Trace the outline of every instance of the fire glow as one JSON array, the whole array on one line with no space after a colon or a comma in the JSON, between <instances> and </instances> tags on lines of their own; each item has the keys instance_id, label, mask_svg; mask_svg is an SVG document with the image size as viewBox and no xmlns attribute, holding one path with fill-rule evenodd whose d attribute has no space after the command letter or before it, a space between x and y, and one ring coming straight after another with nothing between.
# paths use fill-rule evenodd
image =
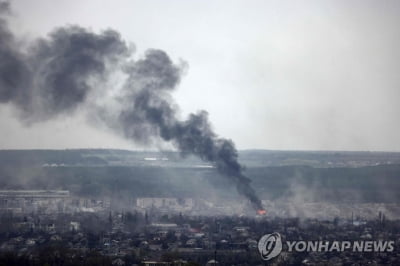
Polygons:
<instances>
[{"instance_id":1,"label":"fire glow","mask_svg":"<svg viewBox=\"0 0 400 266\"><path fill-rule=\"evenodd\" d=\"M257 210L257 214L260 215L266 215L267 211L266 213L266 210L262 209L258 209L260 210Z\"/></svg>"}]
</instances>

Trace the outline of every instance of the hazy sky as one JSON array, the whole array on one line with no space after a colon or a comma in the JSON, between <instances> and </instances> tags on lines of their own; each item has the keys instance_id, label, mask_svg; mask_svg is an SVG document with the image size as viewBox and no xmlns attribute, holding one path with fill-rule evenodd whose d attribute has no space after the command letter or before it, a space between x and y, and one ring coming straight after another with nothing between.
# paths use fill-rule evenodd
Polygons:
<instances>
[{"instance_id":1,"label":"hazy sky","mask_svg":"<svg viewBox=\"0 0 400 266\"><path fill-rule=\"evenodd\" d=\"M12 4L13 14L11 26L16 34L27 39L45 35L55 27L73 23L97 31L111 27L120 32L124 39L136 45L138 58L147 48L158 48L167 52L176 63L183 58L190 66L175 94L176 100L181 107L183 119L188 113L203 109L207 110L216 132L221 136L232 139L239 149L334 150L377 150L400 151L399 129L400 100L400 1L281 1L215 1L159 0L127 1L73 0L64 1L42 0L13 0ZM87 125L85 118L77 116L38 124L30 127L23 126L15 119L9 106L1 105L0 110L0 148L122 148L131 149L137 146L110 133Z\"/></svg>"}]
</instances>

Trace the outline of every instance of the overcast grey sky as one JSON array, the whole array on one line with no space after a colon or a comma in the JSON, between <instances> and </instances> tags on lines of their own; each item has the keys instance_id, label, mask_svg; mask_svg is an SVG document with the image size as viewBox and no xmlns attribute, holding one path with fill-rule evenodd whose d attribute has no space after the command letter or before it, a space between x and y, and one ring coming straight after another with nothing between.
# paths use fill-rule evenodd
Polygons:
<instances>
[{"instance_id":1,"label":"overcast grey sky","mask_svg":"<svg viewBox=\"0 0 400 266\"><path fill-rule=\"evenodd\" d=\"M13 0L12 4L13 14L11 25L15 33L27 39L45 35L55 27L70 24L76 24L97 31L109 28L119 31L124 39L136 45L138 58L147 48L158 48L167 52L176 63L182 58L189 64L189 68L174 96L182 111L182 119L189 113L202 109L207 110L216 132L221 136L232 139L240 149L331 150L377 150L400 151L399 129L400 99L400 1L282 1L226 1L148 0L144 1L122 0L107 1L93 0L73 0L63 1L41 0ZM78 116L39 123L30 127L23 126L15 119L9 106L1 105L0 110L0 148L120 148L131 149L139 147L108 132L87 125L85 118Z\"/></svg>"}]
</instances>

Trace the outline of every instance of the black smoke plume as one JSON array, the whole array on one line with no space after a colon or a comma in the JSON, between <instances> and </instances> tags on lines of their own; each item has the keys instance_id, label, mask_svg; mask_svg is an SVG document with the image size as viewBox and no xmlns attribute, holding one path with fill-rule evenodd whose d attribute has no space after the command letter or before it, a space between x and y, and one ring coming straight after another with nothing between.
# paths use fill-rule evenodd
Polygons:
<instances>
[{"instance_id":1,"label":"black smoke plume","mask_svg":"<svg viewBox=\"0 0 400 266\"><path fill-rule=\"evenodd\" d=\"M136 61L132 59L133 50L124 42L116 31L108 30L98 34L77 26L72 26L54 29L46 38L37 39L26 45L20 43L8 27L6 18L9 14L9 3L0 2L0 103L9 103L16 107L20 118L29 123L46 120L71 113L83 106L92 108L103 123L127 138L140 143L148 143L156 137L171 143L184 155L193 154L214 165L220 174L228 178L236 185L238 192L248 198L255 209L262 209L261 203L250 185L250 180L242 174L242 167L238 162L238 154L233 141L218 137L211 128L207 112L203 111L191 115L185 120L178 119L178 108L172 99L171 92L178 86L185 66L174 64L166 53L160 50L148 50L143 58ZM97 84L117 72L125 78L125 82L111 98L102 99L103 103L93 106L93 100L88 104L93 91L105 94L104 90L98 88ZM112 102L112 105L104 104L104 101Z\"/></svg>"},{"instance_id":2,"label":"black smoke plume","mask_svg":"<svg viewBox=\"0 0 400 266\"><path fill-rule=\"evenodd\" d=\"M45 120L63 113L74 111L80 104L84 103L88 94L91 89L90 80L96 78L102 78L105 74L107 65L129 55L129 50L116 31L108 30L99 34L95 34L77 26L59 28L50 33L48 38L35 40L25 50L8 28L6 20L1 17L0 24L0 103L11 102L19 108L21 118L28 122L34 122L40 120ZM0 15L9 15L9 4L3 1L0 5Z\"/></svg>"}]
</instances>

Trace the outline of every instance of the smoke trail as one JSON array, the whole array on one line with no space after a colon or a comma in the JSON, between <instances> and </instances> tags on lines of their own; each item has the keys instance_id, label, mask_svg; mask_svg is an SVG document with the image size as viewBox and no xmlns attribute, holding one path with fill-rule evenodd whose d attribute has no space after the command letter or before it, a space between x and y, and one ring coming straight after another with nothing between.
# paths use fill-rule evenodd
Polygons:
<instances>
[{"instance_id":1,"label":"smoke trail","mask_svg":"<svg viewBox=\"0 0 400 266\"><path fill-rule=\"evenodd\" d=\"M147 143L156 137L171 143L183 154L193 154L208 162L212 163L222 175L228 178L236 185L238 192L248 198L255 209L262 209L261 203L250 185L250 180L242 174L242 167L238 162L238 154L233 141L218 137L211 128L207 112L203 111L191 115L184 121L178 119L177 112L178 108L172 98L171 93L179 83L185 65L175 65L164 51L158 50L148 50L142 59L135 61L131 60L133 52L115 31L109 30L97 34L77 26L59 28L50 33L48 37L33 41L27 49L22 49L9 29L5 19L0 19L0 103L11 103L18 108L20 117L30 123L44 120L71 113L81 106L93 108L93 104L88 105L88 97L96 86L92 86L95 80L104 80L115 72L122 73L127 79L112 99L107 99L111 104L107 104L95 105L94 111L102 122L127 138L140 143ZM7 15L10 6L3 2L0 6L0 15Z\"/></svg>"},{"instance_id":2,"label":"smoke trail","mask_svg":"<svg viewBox=\"0 0 400 266\"><path fill-rule=\"evenodd\" d=\"M11 102L19 108L21 118L27 122L32 122L49 119L60 114L73 111L84 102L91 88L90 80L94 78L100 78L106 74L106 66L115 63L122 57L129 55L129 50L116 31L108 30L98 35L76 26L55 29L47 38L33 41L27 49L23 49L7 26L6 20L1 17L0 24L0 103ZM6 2L0 2L0 15L8 15L10 5Z\"/></svg>"},{"instance_id":3,"label":"smoke trail","mask_svg":"<svg viewBox=\"0 0 400 266\"><path fill-rule=\"evenodd\" d=\"M171 142L184 154L193 154L214 165L221 174L231 179L235 184L239 193L248 198L256 209L262 209L261 203L250 185L250 180L243 175L241 166L238 162L238 154L233 142L219 137L214 133L208 120L208 112L202 111L195 114L191 114L187 120L181 121L177 119L175 105L169 92L179 83L181 69L173 64L165 52L158 50L149 50L146 54L145 58L134 63L127 71L129 75L124 88L125 91L123 109L118 118L120 124L124 131L126 137L136 139L143 139L143 132L147 137L160 136L163 140Z\"/></svg>"}]
</instances>

